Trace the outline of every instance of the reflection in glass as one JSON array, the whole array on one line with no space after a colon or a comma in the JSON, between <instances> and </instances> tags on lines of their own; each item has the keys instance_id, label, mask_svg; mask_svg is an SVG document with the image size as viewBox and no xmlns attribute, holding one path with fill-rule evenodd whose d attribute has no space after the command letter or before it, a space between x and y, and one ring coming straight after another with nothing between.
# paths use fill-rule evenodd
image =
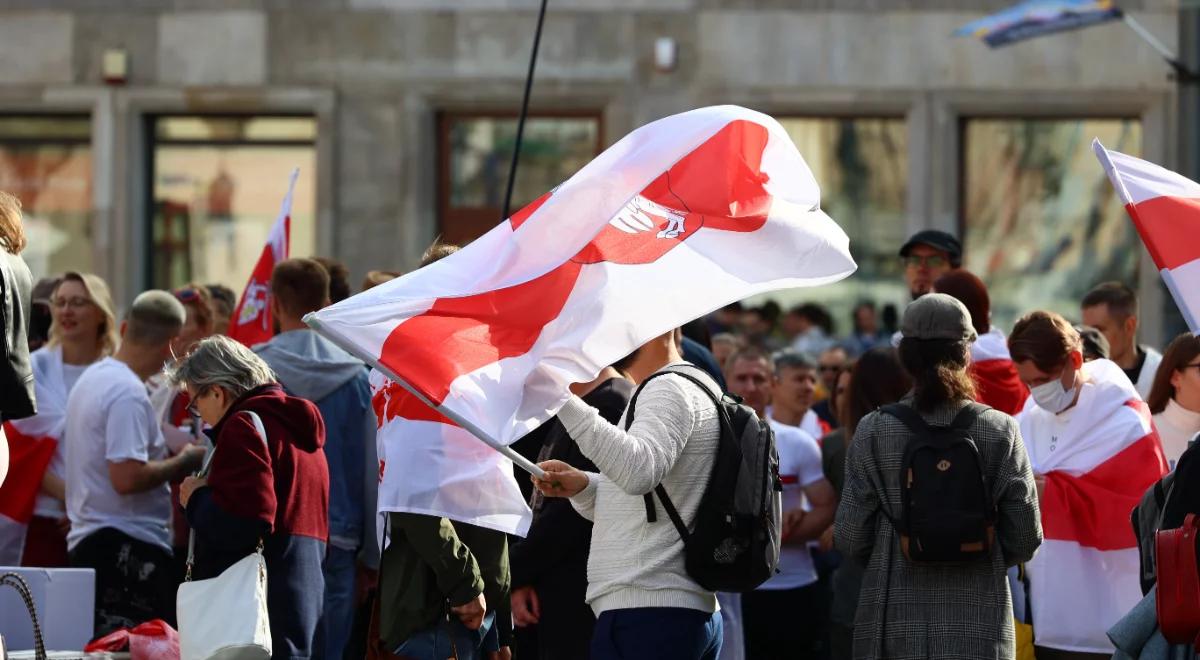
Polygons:
<instances>
[{"instance_id":1,"label":"reflection in glass","mask_svg":"<svg viewBox=\"0 0 1200 660\"><path fill-rule=\"evenodd\" d=\"M515 138L517 122L516 118L456 117L449 122L450 162L450 207L497 208L502 207ZM512 206L514 210L526 205L564 181L589 162L596 155L599 139L598 120L594 117L573 118L529 118L526 123Z\"/></svg>"},{"instance_id":2,"label":"reflection in glass","mask_svg":"<svg viewBox=\"0 0 1200 660\"><path fill-rule=\"evenodd\" d=\"M36 279L70 270L93 271L93 260L91 233L91 201L92 171L90 140L90 119L85 116L7 116L0 116L0 189L17 196L21 201L28 244L22 255Z\"/></svg>"},{"instance_id":3,"label":"reflection in glass","mask_svg":"<svg viewBox=\"0 0 1200 660\"><path fill-rule=\"evenodd\" d=\"M316 158L314 142L315 120L305 117L159 117L155 122L151 274L152 286L170 288L192 281L224 284L240 294L262 250L268 232L278 212L292 168L300 167L292 211L290 255L311 256L315 249Z\"/></svg>"},{"instance_id":4,"label":"reflection in glass","mask_svg":"<svg viewBox=\"0 0 1200 660\"><path fill-rule=\"evenodd\" d=\"M851 251L860 268L852 277L837 284L817 288L776 292L764 297L778 300L785 309L801 302L817 302L826 307L835 319L835 334L846 335L852 330L851 319L853 307L861 300L880 305L905 302L901 265L896 254L905 237L906 228L908 163L907 127L904 118L781 118L781 122L809 166L821 190L821 208L842 227L849 237Z\"/></svg>"},{"instance_id":5,"label":"reflection in glass","mask_svg":"<svg viewBox=\"0 0 1200 660\"><path fill-rule=\"evenodd\" d=\"M993 323L1007 332L1021 314L1038 308L1051 309L1077 320L1079 299L1096 283L1114 279L1136 286L1139 244L1136 234L1089 145L1095 136L1111 149L1135 155L1141 152L1141 125L1133 119L976 119L965 122L963 146L964 184L963 196L966 265L989 285Z\"/></svg>"}]
</instances>

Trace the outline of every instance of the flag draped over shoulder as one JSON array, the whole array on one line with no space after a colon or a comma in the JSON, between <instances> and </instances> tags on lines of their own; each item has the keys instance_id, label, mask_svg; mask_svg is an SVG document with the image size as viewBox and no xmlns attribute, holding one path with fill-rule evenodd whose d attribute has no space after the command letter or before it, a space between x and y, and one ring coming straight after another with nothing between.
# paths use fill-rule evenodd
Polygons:
<instances>
[{"instance_id":1,"label":"flag draped over shoulder","mask_svg":"<svg viewBox=\"0 0 1200 660\"><path fill-rule=\"evenodd\" d=\"M997 328L993 327L989 332L979 337L971 346L971 364L969 370L976 385L979 402L1010 415L1016 415L1022 410L1029 395L1028 389L1020 379L1010 355L1004 334Z\"/></svg>"},{"instance_id":2,"label":"flag draped over shoulder","mask_svg":"<svg viewBox=\"0 0 1200 660\"><path fill-rule=\"evenodd\" d=\"M1041 502L1044 543L1027 567L1031 585L1030 602L1037 645L1099 654L1113 651L1105 632L1141 600L1139 554L1129 519L1145 491L1167 471L1164 454L1147 407L1121 369L1109 360L1095 360L1083 366L1085 381L1076 406L1058 416L1041 409L1030 399L1019 422L1035 473L1046 475Z\"/></svg>"},{"instance_id":3,"label":"flag draped over shoulder","mask_svg":"<svg viewBox=\"0 0 1200 660\"><path fill-rule=\"evenodd\" d=\"M10 452L9 474L0 488L0 566L21 566L28 524L32 519L43 476L55 454L58 444L62 439L66 420L65 409L68 393L62 374L61 347L45 347L31 355L35 384L35 393L39 413L31 417L7 422L3 425Z\"/></svg>"},{"instance_id":4,"label":"flag draped over shoulder","mask_svg":"<svg viewBox=\"0 0 1200 660\"><path fill-rule=\"evenodd\" d=\"M1200 185L1176 173L1149 162L1104 148L1100 141L1094 140L1093 148L1132 220L1139 235L1146 247L1193 334L1200 334L1200 250Z\"/></svg>"},{"instance_id":5,"label":"flag draped over shoulder","mask_svg":"<svg viewBox=\"0 0 1200 660\"><path fill-rule=\"evenodd\" d=\"M275 265L289 257L291 212L295 184L299 173L298 168L290 174L288 187L279 212L269 232L266 243L236 308L231 317L228 335L245 345L250 346L270 340L273 335L273 318L270 307L270 280Z\"/></svg>"},{"instance_id":6,"label":"flag draped over shoulder","mask_svg":"<svg viewBox=\"0 0 1200 660\"><path fill-rule=\"evenodd\" d=\"M449 416L469 422L497 443L510 444L548 419L567 400L569 383L583 382L650 339L735 300L773 289L819 285L840 280L855 270L845 233L819 208L819 190L811 172L780 124L766 115L735 106L703 108L656 121L631 133L566 181L454 255L310 315L309 323L331 339L383 364Z\"/></svg>"}]
</instances>

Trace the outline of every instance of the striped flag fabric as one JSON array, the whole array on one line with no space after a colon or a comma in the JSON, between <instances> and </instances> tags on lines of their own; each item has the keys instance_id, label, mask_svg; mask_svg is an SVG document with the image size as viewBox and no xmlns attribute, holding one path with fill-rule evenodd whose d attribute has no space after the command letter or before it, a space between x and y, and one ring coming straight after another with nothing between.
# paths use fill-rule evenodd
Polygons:
<instances>
[{"instance_id":1,"label":"striped flag fabric","mask_svg":"<svg viewBox=\"0 0 1200 660\"><path fill-rule=\"evenodd\" d=\"M978 402L1015 417L1022 410L1029 395L1029 390L1020 379L1010 355L1005 336L999 328L992 327L989 332L979 337L971 346L971 363L969 371L976 385Z\"/></svg>"},{"instance_id":2,"label":"striped flag fabric","mask_svg":"<svg viewBox=\"0 0 1200 660\"><path fill-rule=\"evenodd\" d=\"M1105 632L1142 599L1137 541L1128 520L1146 490L1168 471L1163 450L1148 409L1123 371L1109 360L1094 360L1083 365L1084 383L1076 405L1058 416L1042 409L1030 398L1020 419L1020 427L1035 473L1046 476L1041 505L1044 542L1027 567L1030 584L1029 603L1037 645L1058 649L1094 653L1110 653L1114 650Z\"/></svg>"},{"instance_id":3,"label":"striped flag fabric","mask_svg":"<svg viewBox=\"0 0 1200 660\"><path fill-rule=\"evenodd\" d=\"M318 331L370 363L378 363L438 410L443 426L458 425L497 446L511 444L552 416L568 398L568 384L585 381L650 339L735 300L774 289L820 285L843 279L856 269L845 233L820 208L819 187L783 127L767 115L731 105L699 109L653 122L631 133L566 181L460 251L426 267L310 315L305 320ZM445 462L404 466L403 478L434 478L453 471ZM398 405L402 418L417 421L427 415ZM385 465L384 482L393 470Z\"/></svg>"},{"instance_id":4,"label":"striped flag fabric","mask_svg":"<svg viewBox=\"0 0 1200 660\"><path fill-rule=\"evenodd\" d=\"M1093 140L1093 149L1125 207L1179 309L1193 334L1200 334L1200 250L1200 185L1174 172L1149 162L1118 152L1108 150L1097 140Z\"/></svg>"},{"instance_id":5,"label":"striped flag fabric","mask_svg":"<svg viewBox=\"0 0 1200 660\"><path fill-rule=\"evenodd\" d=\"M273 318L270 306L270 280L275 264L290 257L290 229L293 194L299 171L298 167L292 171L281 208L269 232L265 245L239 301L232 315L228 331L229 336L247 346L269 341L274 333Z\"/></svg>"}]
</instances>

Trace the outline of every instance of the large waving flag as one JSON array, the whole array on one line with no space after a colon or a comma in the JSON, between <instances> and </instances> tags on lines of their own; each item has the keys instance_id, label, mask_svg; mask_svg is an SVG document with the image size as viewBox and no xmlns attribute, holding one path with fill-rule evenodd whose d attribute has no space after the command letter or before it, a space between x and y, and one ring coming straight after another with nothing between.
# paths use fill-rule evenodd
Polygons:
<instances>
[{"instance_id":1,"label":"large waving flag","mask_svg":"<svg viewBox=\"0 0 1200 660\"><path fill-rule=\"evenodd\" d=\"M982 38L990 47L998 47L1039 36L1086 27L1122 18L1123 14L1113 0L1027 0L1019 4L966 25L955 32L954 36L974 36Z\"/></svg>"},{"instance_id":2,"label":"large waving flag","mask_svg":"<svg viewBox=\"0 0 1200 660\"><path fill-rule=\"evenodd\" d=\"M735 300L774 289L818 285L843 279L855 269L845 233L820 209L819 189L804 161L781 126L766 115L735 106L703 108L654 122L631 133L565 182L454 255L311 315L307 320L316 329L359 356L393 374L453 422L498 445L508 445L550 418L566 400L570 383L583 382L650 339ZM405 390L393 390L392 405L402 412L420 409L404 400ZM424 470L436 473L443 466L415 465L405 467L405 477Z\"/></svg>"},{"instance_id":3,"label":"large waving flag","mask_svg":"<svg viewBox=\"0 0 1200 660\"><path fill-rule=\"evenodd\" d=\"M275 264L289 257L291 212L294 188L299 172L297 168L290 175L287 191L278 214L269 232L266 243L237 306L232 315L228 331L230 337L248 346L269 341L273 335L273 318L270 307L270 280Z\"/></svg>"},{"instance_id":4,"label":"large waving flag","mask_svg":"<svg viewBox=\"0 0 1200 660\"><path fill-rule=\"evenodd\" d=\"M1077 403L1061 417L1039 408L1030 398L1019 424L1035 473L1046 476L1041 502L1044 543L1027 567L1031 585L1030 600L1036 644L1052 648L1093 653L1112 653L1112 646L1105 632L1141 600L1139 554L1129 518L1145 491L1168 470L1159 438L1152 424L1149 410L1119 366L1104 359L1084 364L1084 384Z\"/></svg>"},{"instance_id":5,"label":"large waving flag","mask_svg":"<svg viewBox=\"0 0 1200 660\"><path fill-rule=\"evenodd\" d=\"M1200 185L1176 173L1146 161L1122 153L1106 150L1098 140L1094 140L1093 148L1132 220L1138 233L1159 270L1166 285L1193 334L1200 334L1200 250Z\"/></svg>"}]
</instances>

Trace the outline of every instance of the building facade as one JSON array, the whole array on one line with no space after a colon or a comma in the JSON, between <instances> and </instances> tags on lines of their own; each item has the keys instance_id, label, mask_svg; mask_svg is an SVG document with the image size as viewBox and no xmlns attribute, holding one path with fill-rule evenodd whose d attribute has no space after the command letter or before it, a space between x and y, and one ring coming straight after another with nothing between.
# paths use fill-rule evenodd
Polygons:
<instances>
[{"instance_id":1,"label":"building facade","mask_svg":"<svg viewBox=\"0 0 1200 660\"><path fill-rule=\"evenodd\" d=\"M293 218L292 255L331 255L349 264L355 282L369 269L411 269L433 239L468 240L498 222L537 12L537 0L95 0L0 0L0 186L23 198L32 242L26 256L36 275L87 269L108 278L121 305L145 287L219 281L239 291L256 259L293 167L300 167ZM854 301L905 303L896 249L908 233L927 226L962 234L967 265L992 287L995 322L1006 327L1020 311L1043 305L1073 314L1077 298L1095 282L1120 278L1140 288L1147 337L1156 344L1176 326L1156 274L1089 148L1091 140L1171 166L1179 163L1178 93L1163 60L1126 25L1113 23L991 50L977 40L950 36L958 26L1012 3L999 0L550 0L514 205L529 201L567 177L606 146L645 122L702 105L734 103L771 113L786 126L823 187L823 206L848 232L861 269L850 281L827 289L781 294L782 301L813 300L829 304L845 324ZM1121 5L1172 50L1178 44L1179 17L1174 0L1131 0Z\"/></svg>"}]
</instances>

